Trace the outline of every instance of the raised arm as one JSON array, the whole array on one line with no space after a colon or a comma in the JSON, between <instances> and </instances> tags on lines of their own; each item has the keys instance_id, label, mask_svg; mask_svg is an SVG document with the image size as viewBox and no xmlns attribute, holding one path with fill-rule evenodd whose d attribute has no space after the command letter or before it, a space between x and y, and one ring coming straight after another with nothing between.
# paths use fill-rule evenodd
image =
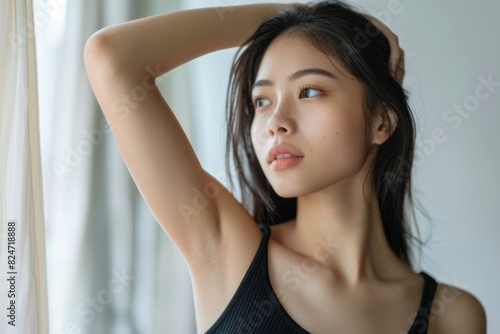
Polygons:
<instances>
[{"instance_id":1,"label":"raised arm","mask_svg":"<svg viewBox=\"0 0 500 334\"><path fill-rule=\"evenodd\" d=\"M148 74L146 67L155 65L161 69L157 76L161 75L182 64L202 55L218 50L239 46L250 36L265 19L277 14L281 10L288 9L290 5L270 4L251 5L216 8L205 8L181 11L152 16L104 28L93 35L89 40L85 50L86 60L89 76L92 81L94 69L101 65L122 75L129 77L136 75Z\"/></svg>"},{"instance_id":2,"label":"raised arm","mask_svg":"<svg viewBox=\"0 0 500 334\"><path fill-rule=\"evenodd\" d=\"M243 208L216 180L203 170L188 140L171 110L157 88L154 78L194 58L213 51L241 45L257 28L267 18L278 13L285 5L262 4L224 8L209 8L183 11L148 17L102 29L90 38L85 48L85 62L90 82L99 103L109 123L125 163L148 206L161 226L174 242L191 265L205 263L221 242L222 234L229 235L228 230L221 227L221 222L239 218L241 230L245 234L245 228L258 230L257 226L248 224L252 220Z\"/></svg>"}]
</instances>

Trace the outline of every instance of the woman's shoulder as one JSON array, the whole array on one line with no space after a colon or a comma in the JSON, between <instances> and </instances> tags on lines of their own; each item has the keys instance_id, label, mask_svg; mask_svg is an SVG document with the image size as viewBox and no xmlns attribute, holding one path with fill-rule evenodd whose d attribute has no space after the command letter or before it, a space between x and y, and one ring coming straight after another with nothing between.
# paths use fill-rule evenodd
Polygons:
<instances>
[{"instance_id":1,"label":"woman's shoulder","mask_svg":"<svg viewBox=\"0 0 500 334\"><path fill-rule=\"evenodd\" d=\"M437 287L432 306L429 322L429 334L437 333L472 334L481 334L486 333L486 317L484 309L480 301L472 294L460 288L450 285L444 283L438 282Z\"/></svg>"}]
</instances>

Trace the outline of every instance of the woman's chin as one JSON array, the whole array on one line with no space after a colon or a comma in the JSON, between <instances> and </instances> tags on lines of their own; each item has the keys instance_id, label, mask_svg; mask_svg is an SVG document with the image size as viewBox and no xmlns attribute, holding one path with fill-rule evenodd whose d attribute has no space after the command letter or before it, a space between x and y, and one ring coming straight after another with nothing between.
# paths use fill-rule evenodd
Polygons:
<instances>
[{"instance_id":1,"label":"woman's chin","mask_svg":"<svg viewBox=\"0 0 500 334\"><path fill-rule=\"evenodd\" d=\"M277 186L273 187L273 189L276 193L278 195L283 198L296 198L304 195L305 193L304 189L300 189L300 187L291 185L292 184L284 184Z\"/></svg>"}]
</instances>

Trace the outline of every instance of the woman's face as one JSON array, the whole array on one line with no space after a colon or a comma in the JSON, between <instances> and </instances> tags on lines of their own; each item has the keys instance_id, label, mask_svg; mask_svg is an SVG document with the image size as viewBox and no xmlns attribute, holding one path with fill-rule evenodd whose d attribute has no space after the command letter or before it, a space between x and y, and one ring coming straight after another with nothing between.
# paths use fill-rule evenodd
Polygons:
<instances>
[{"instance_id":1,"label":"woman's face","mask_svg":"<svg viewBox=\"0 0 500 334\"><path fill-rule=\"evenodd\" d=\"M367 158L367 150L364 143L364 126L362 88L358 81L346 72L337 61L321 52L298 36L292 34L279 37L271 43L262 60L252 91L252 96L256 110L251 128L252 144L264 173L275 191L282 197L297 197L316 192L340 183L348 186L350 177L360 172ZM281 144L283 150L269 151Z\"/></svg>"}]
</instances>

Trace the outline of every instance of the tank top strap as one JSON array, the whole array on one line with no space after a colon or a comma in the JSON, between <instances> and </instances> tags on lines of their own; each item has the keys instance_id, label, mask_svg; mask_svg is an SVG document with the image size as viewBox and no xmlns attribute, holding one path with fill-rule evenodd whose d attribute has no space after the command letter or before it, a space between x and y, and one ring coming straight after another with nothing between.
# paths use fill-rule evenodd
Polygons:
<instances>
[{"instance_id":1,"label":"tank top strap","mask_svg":"<svg viewBox=\"0 0 500 334\"><path fill-rule=\"evenodd\" d=\"M264 234L263 238L261 242L261 244L267 244L270 238L271 232L271 228L267 224L261 223L259 224L258 225L260 229L261 229Z\"/></svg>"},{"instance_id":2,"label":"tank top strap","mask_svg":"<svg viewBox=\"0 0 500 334\"><path fill-rule=\"evenodd\" d=\"M434 298L437 288L437 282L430 276L425 272L422 272L419 274L423 276L425 281L424 286L424 291L421 302L420 307L421 308L425 308L429 310L429 312L430 312Z\"/></svg>"},{"instance_id":3,"label":"tank top strap","mask_svg":"<svg viewBox=\"0 0 500 334\"><path fill-rule=\"evenodd\" d=\"M418 311L415 319L411 328L410 329L409 334L419 333L427 333L428 325L432 306L435 295L437 288L437 283L434 278L427 274L427 273L423 271L419 273L424 279L424 286L422 295Z\"/></svg>"}]
</instances>

